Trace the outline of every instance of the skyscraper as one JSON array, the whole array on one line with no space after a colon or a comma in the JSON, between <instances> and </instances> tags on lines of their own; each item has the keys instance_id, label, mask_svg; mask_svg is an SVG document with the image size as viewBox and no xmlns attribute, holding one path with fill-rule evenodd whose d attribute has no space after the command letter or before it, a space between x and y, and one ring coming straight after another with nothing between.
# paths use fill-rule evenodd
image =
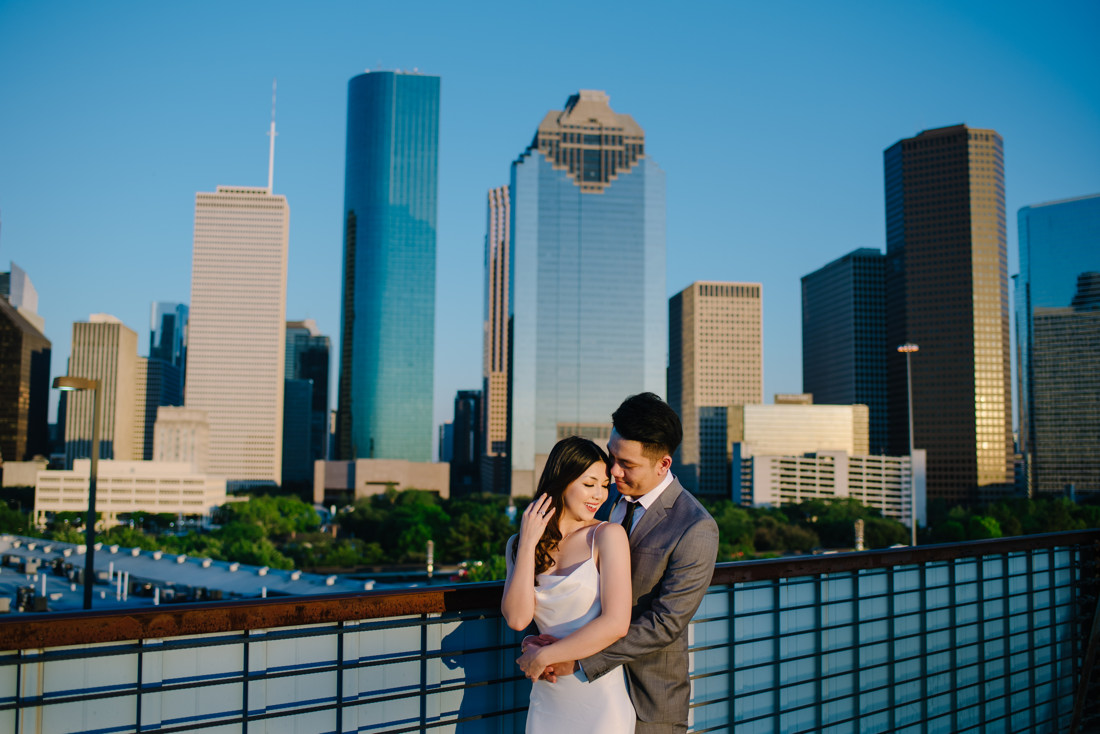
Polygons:
<instances>
[{"instance_id":1,"label":"skyscraper","mask_svg":"<svg viewBox=\"0 0 1100 734\"><path fill-rule=\"evenodd\" d=\"M512 493L533 494L537 456L548 454L556 440L558 423L609 423L611 413L627 395L643 391L664 392L667 341L665 281L665 175L645 151L644 131L629 115L614 113L604 91L582 90L568 99L563 111L547 113L529 146L512 165L510 189L511 235L510 336Z\"/></svg>"},{"instance_id":2,"label":"skyscraper","mask_svg":"<svg viewBox=\"0 0 1100 734\"><path fill-rule=\"evenodd\" d=\"M140 454L135 454L135 437L139 432L136 424L137 412L137 334L115 317L105 314L92 314L87 322L74 322L69 375L98 380L102 398L102 411L100 419L100 458L127 461L141 458ZM94 402L93 390L73 391L67 398L65 437L66 462L70 468L75 458L90 458L93 424Z\"/></svg>"},{"instance_id":3,"label":"skyscraper","mask_svg":"<svg viewBox=\"0 0 1100 734\"><path fill-rule=\"evenodd\" d=\"M887 354L885 304L885 257L878 249L862 248L849 253L802 278L802 339L803 389L819 404L865 404L870 409L870 450L872 454L885 454L888 446L886 361Z\"/></svg>"},{"instance_id":4,"label":"skyscraper","mask_svg":"<svg viewBox=\"0 0 1100 734\"><path fill-rule=\"evenodd\" d=\"M510 209L510 198L508 185L490 189L488 196L487 228L485 254L485 302L483 332L483 358L482 423L485 433L481 466L482 492L507 492L511 479L511 467L508 458L509 386L508 382L509 362Z\"/></svg>"},{"instance_id":5,"label":"skyscraper","mask_svg":"<svg viewBox=\"0 0 1100 734\"><path fill-rule=\"evenodd\" d=\"M890 454L908 454L908 421L905 356L892 350L906 341L918 344L920 351L912 356L914 446L927 449L929 497L958 502L976 502L995 498L1010 490L1013 473L1003 149L1002 139L995 131L958 125L923 132L915 137L899 141L884 152L887 246L887 323Z\"/></svg>"},{"instance_id":6,"label":"skyscraper","mask_svg":"<svg viewBox=\"0 0 1100 734\"><path fill-rule=\"evenodd\" d=\"M295 391L297 403L304 400L304 405L284 405L284 477L299 481L312 481L314 461L328 459L329 361L331 346L329 337L320 334L314 321L308 319L303 321L287 321L286 326L286 355L284 376L287 381L287 390ZM288 425L285 417L295 414L294 425ZM286 464L289 459L294 467L289 476ZM291 387L291 382L305 384Z\"/></svg>"},{"instance_id":7,"label":"skyscraper","mask_svg":"<svg viewBox=\"0 0 1100 734\"><path fill-rule=\"evenodd\" d=\"M179 368L181 380L185 373L187 325L189 310L186 304L171 302L157 302L151 304L149 357L161 360Z\"/></svg>"},{"instance_id":8,"label":"skyscraper","mask_svg":"<svg viewBox=\"0 0 1100 734\"><path fill-rule=\"evenodd\" d=\"M727 441L727 411L734 405L763 403L762 352L762 286L758 283L706 282L694 282L669 300L669 350L668 393L670 406L680 415L684 430L683 442L676 457L675 474L688 490L701 494L730 497L730 445Z\"/></svg>"},{"instance_id":9,"label":"skyscraper","mask_svg":"<svg viewBox=\"0 0 1100 734\"><path fill-rule=\"evenodd\" d=\"M1097 367L1096 356L1100 351L1100 272L1085 272L1077 278L1077 291L1069 306L1064 308L1037 307L1032 310L1031 368L1033 489L1040 494L1062 493L1072 486L1076 492L1100 496L1100 371Z\"/></svg>"},{"instance_id":10,"label":"skyscraper","mask_svg":"<svg viewBox=\"0 0 1100 734\"><path fill-rule=\"evenodd\" d=\"M345 177L343 279L340 374L338 388L337 452L339 459L380 458L431 461L438 158L439 77L399 72L368 72L350 79L349 88Z\"/></svg>"},{"instance_id":11,"label":"skyscraper","mask_svg":"<svg viewBox=\"0 0 1100 734\"><path fill-rule=\"evenodd\" d=\"M460 390L456 394L452 427L452 439L450 465L450 496L454 497L482 492L482 485L480 475L481 457L483 453L484 429L482 422L482 391L472 390Z\"/></svg>"},{"instance_id":12,"label":"skyscraper","mask_svg":"<svg viewBox=\"0 0 1100 734\"><path fill-rule=\"evenodd\" d=\"M136 364L134 389L135 393L134 456L135 460L152 460L154 447L154 432L159 406L181 406L183 401L182 380L178 367L161 359L138 357Z\"/></svg>"},{"instance_id":13,"label":"skyscraper","mask_svg":"<svg viewBox=\"0 0 1100 734\"><path fill-rule=\"evenodd\" d=\"M42 332L27 316L29 310L14 306L4 294L0 299L0 461L24 461L39 455L48 456L50 452L47 414L50 371L51 343Z\"/></svg>"},{"instance_id":14,"label":"skyscraper","mask_svg":"<svg viewBox=\"0 0 1100 734\"><path fill-rule=\"evenodd\" d=\"M1034 327L1037 309L1046 308L1064 309L1069 308L1079 276L1088 271L1100 271L1100 194L1024 207L1018 211L1018 234L1020 271L1015 283L1017 367L1020 448L1027 462L1030 489L1037 490L1035 456L1037 437L1036 433L1034 352L1035 348ZM1044 416L1044 424L1053 432L1047 434L1048 439L1057 442L1067 441L1068 435L1060 435L1055 428L1060 422L1067 431L1071 430L1069 415ZM1071 322L1083 323L1088 317L1064 314L1047 316L1050 325L1069 318ZM1084 398L1084 404L1075 405L1075 411L1099 399L1095 392L1090 398L1079 392L1078 400ZM1047 483L1042 491L1062 491L1062 486ZM1048 340L1047 344L1058 352L1064 347ZM1088 359L1095 359L1095 353L1088 353Z\"/></svg>"},{"instance_id":15,"label":"skyscraper","mask_svg":"<svg viewBox=\"0 0 1100 734\"><path fill-rule=\"evenodd\" d=\"M281 476L286 287L289 210L286 199L264 187L218 186L215 192L197 192L185 388L185 407L206 412L209 422L209 472L237 484L280 482Z\"/></svg>"}]
</instances>

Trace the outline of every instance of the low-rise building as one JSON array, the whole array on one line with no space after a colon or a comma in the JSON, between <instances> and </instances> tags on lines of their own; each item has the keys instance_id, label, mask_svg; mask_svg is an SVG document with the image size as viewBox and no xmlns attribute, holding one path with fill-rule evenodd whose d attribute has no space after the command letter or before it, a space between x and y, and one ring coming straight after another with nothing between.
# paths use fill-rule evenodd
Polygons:
<instances>
[{"instance_id":1,"label":"low-rise building","mask_svg":"<svg viewBox=\"0 0 1100 734\"><path fill-rule=\"evenodd\" d=\"M779 455L755 452L750 444L734 443L731 473L735 503L758 506L777 506L800 503L807 500L851 498L880 511L883 517L896 519L910 526L914 505L918 523L926 525L926 456L924 450L916 449L912 457L853 454L841 450L809 452L799 455Z\"/></svg>"},{"instance_id":2,"label":"low-rise building","mask_svg":"<svg viewBox=\"0 0 1100 734\"><path fill-rule=\"evenodd\" d=\"M339 502L349 502L385 492L391 488L399 491L414 489L435 492L445 499L450 497L450 467L448 463L438 462L418 462L390 459L358 459L353 461L315 461L314 466L314 502L327 506Z\"/></svg>"},{"instance_id":3,"label":"low-rise building","mask_svg":"<svg viewBox=\"0 0 1100 734\"><path fill-rule=\"evenodd\" d=\"M115 525L119 514L136 512L167 513L190 516L209 516L213 509L226 502L226 480L199 473L187 462L127 461L100 460L97 469L96 511L102 514L106 525ZM36 523L43 524L46 512L85 511L88 506L90 459L76 459L72 470L45 470L38 473L35 485L34 515Z\"/></svg>"}]
</instances>

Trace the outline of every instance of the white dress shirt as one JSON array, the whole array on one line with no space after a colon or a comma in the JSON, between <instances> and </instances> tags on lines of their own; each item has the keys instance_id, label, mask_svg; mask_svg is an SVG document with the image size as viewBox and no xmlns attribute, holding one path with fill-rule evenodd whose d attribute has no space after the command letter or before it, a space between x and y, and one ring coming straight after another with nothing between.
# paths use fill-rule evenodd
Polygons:
<instances>
[{"instance_id":1,"label":"white dress shirt","mask_svg":"<svg viewBox=\"0 0 1100 734\"><path fill-rule=\"evenodd\" d=\"M647 509L653 505L661 494L672 482L674 478L672 473L668 472L660 483L654 489L637 499L622 495L613 508L609 517L609 521L621 524L626 514L626 502L633 502L637 504L633 515L631 528L627 529L629 534L638 523Z\"/></svg>"}]
</instances>

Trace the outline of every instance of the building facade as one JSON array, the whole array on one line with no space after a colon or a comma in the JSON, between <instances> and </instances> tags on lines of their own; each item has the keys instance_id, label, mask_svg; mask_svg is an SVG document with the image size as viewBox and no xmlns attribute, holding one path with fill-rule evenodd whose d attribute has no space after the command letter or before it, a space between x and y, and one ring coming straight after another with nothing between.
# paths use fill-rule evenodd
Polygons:
<instances>
[{"instance_id":1,"label":"building facade","mask_svg":"<svg viewBox=\"0 0 1100 734\"><path fill-rule=\"evenodd\" d=\"M482 400L482 392L475 390L463 390L457 392L454 404L450 466L450 496L474 494L483 491L480 473L484 439Z\"/></svg>"},{"instance_id":2,"label":"building facade","mask_svg":"<svg viewBox=\"0 0 1100 734\"><path fill-rule=\"evenodd\" d=\"M22 461L31 459L37 455L48 456L50 452L48 425L51 343L37 326L24 315L24 309L18 308L8 301L7 296L0 296L0 461Z\"/></svg>"},{"instance_id":3,"label":"building facade","mask_svg":"<svg viewBox=\"0 0 1100 734\"><path fill-rule=\"evenodd\" d=\"M730 497L730 447L727 442L727 414L730 406L763 403L762 314L762 284L708 282L695 282L669 300L669 345L668 398L671 407L680 415L684 430L683 441L675 460L674 472L683 485L693 493Z\"/></svg>"},{"instance_id":4,"label":"building facade","mask_svg":"<svg viewBox=\"0 0 1100 734\"><path fill-rule=\"evenodd\" d=\"M136 460L149 460L153 459L154 431L159 406L180 406L183 401L182 387L183 383L178 366L160 359L137 357L134 388L135 392L134 448L132 454Z\"/></svg>"},{"instance_id":5,"label":"building facade","mask_svg":"<svg viewBox=\"0 0 1100 734\"><path fill-rule=\"evenodd\" d=\"M443 498L449 498L449 464L442 462L412 462L401 460L371 459L358 459L354 461L337 461L315 462L313 503L326 505L351 503L364 498L384 493L391 488L399 492L409 489L415 489L436 493Z\"/></svg>"},{"instance_id":6,"label":"building facade","mask_svg":"<svg viewBox=\"0 0 1100 734\"><path fill-rule=\"evenodd\" d=\"M234 485L280 483L281 477L286 293L289 211L286 198L265 188L218 186L215 192L196 193L194 241L185 388L185 407L206 412L209 423L209 470L212 475L225 478Z\"/></svg>"},{"instance_id":7,"label":"building facade","mask_svg":"<svg viewBox=\"0 0 1100 734\"><path fill-rule=\"evenodd\" d=\"M888 442L886 361L887 354L885 304L885 256L878 249L862 248L849 253L801 279L802 297L802 338L803 388L819 404L862 404L868 406L870 418L870 450L872 454L886 454Z\"/></svg>"},{"instance_id":8,"label":"building facade","mask_svg":"<svg viewBox=\"0 0 1100 734\"><path fill-rule=\"evenodd\" d=\"M158 302L151 303L149 357L162 360L179 368L183 373L186 361L187 327L189 311L187 304L172 302Z\"/></svg>"},{"instance_id":9,"label":"building facade","mask_svg":"<svg viewBox=\"0 0 1100 734\"><path fill-rule=\"evenodd\" d=\"M829 451L843 451L851 455L867 455L869 446L869 409L863 405L752 404L731 407L729 411L727 439L730 444L741 443L750 445L754 453L773 455L799 455L810 452Z\"/></svg>"},{"instance_id":10,"label":"building facade","mask_svg":"<svg viewBox=\"0 0 1100 734\"><path fill-rule=\"evenodd\" d=\"M925 451L916 449L913 456L851 455L843 451L826 451L792 455L753 454L736 444L739 465L733 468L742 479L740 502L746 505L781 507L786 504L797 504L814 499L827 500L849 498L880 511L883 517L896 519L911 527L914 508L919 525L926 525L926 498Z\"/></svg>"},{"instance_id":11,"label":"building facade","mask_svg":"<svg viewBox=\"0 0 1100 734\"><path fill-rule=\"evenodd\" d=\"M196 473L191 464L182 462L116 461L99 461L97 474L96 511L102 513L106 526L117 524L117 515L124 513L171 513L190 516L209 516L214 509L226 502L226 480ZM71 470L49 470L39 472L35 487L34 514L37 524L44 525L46 513L87 511L88 505L90 459L78 459Z\"/></svg>"},{"instance_id":12,"label":"building facade","mask_svg":"<svg viewBox=\"0 0 1100 734\"><path fill-rule=\"evenodd\" d=\"M554 444L558 423L603 423L627 395L644 391L665 392L667 326L665 286L665 175L645 151L644 131L629 115L614 113L604 92L583 90L568 99L563 111L547 113L529 146L512 165L510 187L511 239L509 303L511 392L510 413L510 450L513 494L534 494L536 458L548 454Z\"/></svg>"},{"instance_id":13,"label":"building facade","mask_svg":"<svg viewBox=\"0 0 1100 734\"><path fill-rule=\"evenodd\" d=\"M1067 309L1075 297L1074 288L1080 276L1089 271L1100 271L1100 194L1020 208L1018 215L1019 272L1015 282L1017 382L1020 451L1025 457L1025 478L1030 491L1062 491L1061 480L1070 479L1067 475L1055 480L1059 470L1049 466L1048 477L1052 479L1040 489L1036 474L1041 471L1035 459L1038 448L1037 419L1043 424L1050 451L1064 450L1057 443L1067 441L1074 429L1067 415L1038 416L1035 412L1035 325L1037 309ZM1067 324L1087 322L1088 316L1047 314L1045 319L1051 331L1046 337L1047 343L1058 352L1066 347L1054 341L1059 324L1066 325L1066 338L1075 331ZM1076 414L1091 402L1094 411L1100 411L1098 392L1076 394L1081 401L1071 407ZM1076 389L1066 385L1058 387L1048 382L1048 389L1065 392L1066 398L1087 386L1081 383ZM1066 431L1060 436L1057 428L1060 423ZM1098 419L1078 416L1094 423ZM1096 454L1096 449L1081 448Z\"/></svg>"},{"instance_id":14,"label":"building facade","mask_svg":"<svg viewBox=\"0 0 1100 734\"><path fill-rule=\"evenodd\" d=\"M914 445L927 450L929 498L942 498L950 502L973 503L995 499L1012 490L1014 453L1012 440L1003 143L996 131L955 126L925 131L895 144L884 152L887 246L887 306L889 454L908 454L908 411L906 381L906 356L893 350L898 345L915 342L921 351L911 356L913 405Z\"/></svg>"},{"instance_id":15,"label":"building facade","mask_svg":"<svg viewBox=\"0 0 1100 734\"><path fill-rule=\"evenodd\" d=\"M1077 292L1067 308L1035 307L1031 313L1031 348L1030 375L1032 447L1032 489L1038 494L1100 495L1100 370L1097 366L1097 356L1100 352L1100 272L1086 272L1077 277Z\"/></svg>"},{"instance_id":16,"label":"building facade","mask_svg":"<svg viewBox=\"0 0 1100 734\"><path fill-rule=\"evenodd\" d=\"M427 461L431 458L434 349L436 237L440 79L434 76L389 71L364 73L349 81L344 212L343 285L336 453L340 459L369 458Z\"/></svg>"},{"instance_id":17,"label":"building facade","mask_svg":"<svg viewBox=\"0 0 1100 734\"><path fill-rule=\"evenodd\" d=\"M207 474L209 467L210 429L206 411L185 407L162 406L158 408L154 432L154 446L153 461L162 462L185 462L191 464L198 473Z\"/></svg>"},{"instance_id":18,"label":"building facade","mask_svg":"<svg viewBox=\"0 0 1100 734\"><path fill-rule=\"evenodd\" d=\"M102 396L99 438L100 458L123 461L135 460L136 439L140 433L137 423L137 334L116 318L106 314L92 314L87 322L74 322L68 375L98 380ZM77 458L90 457L95 396L92 390L71 391L67 396L65 436L66 466L71 467Z\"/></svg>"},{"instance_id":19,"label":"building facade","mask_svg":"<svg viewBox=\"0 0 1100 734\"><path fill-rule=\"evenodd\" d=\"M284 418L284 463L288 457L299 467L294 473L294 481L312 482L312 461L328 459L329 453L329 371L331 344L329 337L319 333L315 322L311 318L303 321L287 321L286 326L286 359L284 376L287 381L307 381L309 385L306 407L305 425L288 426ZM303 475L301 467L308 467ZM296 418L296 423L300 423L302 418Z\"/></svg>"},{"instance_id":20,"label":"building facade","mask_svg":"<svg viewBox=\"0 0 1100 734\"><path fill-rule=\"evenodd\" d=\"M508 493L511 477L511 466L508 458L510 321L509 316L511 199L508 185L490 189L488 196L485 253L485 304L483 322L483 358L482 423L485 432L480 471L483 492Z\"/></svg>"}]
</instances>

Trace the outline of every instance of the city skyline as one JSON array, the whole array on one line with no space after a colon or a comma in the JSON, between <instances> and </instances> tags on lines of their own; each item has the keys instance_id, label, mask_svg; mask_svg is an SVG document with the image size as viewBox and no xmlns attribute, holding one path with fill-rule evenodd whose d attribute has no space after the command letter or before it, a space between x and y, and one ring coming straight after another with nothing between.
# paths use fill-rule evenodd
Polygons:
<instances>
[{"instance_id":1,"label":"city skyline","mask_svg":"<svg viewBox=\"0 0 1100 734\"><path fill-rule=\"evenodd\" d=\"M924 4L920 9L808 6L795 16L761 8L717 8L702 16L653 7L635 17L594 9L590 22L621 24L622 37L654 38L667 53L615 47L575 57L555 51L568 26L564 19L547 21L531 38L513 31L535 16L514 8L476 19L448 8L426 19L395 8L362 9L340 3L308 13L280 9L261 19L246 6L228 9L221 30L211 31L197 18L170 14L184 45L177 48L151 29L165 22L165 10L118 3L116 12L73 6L60 22L34 7L0 7L0 92L15 113L0 120L0 267L13 260L34 278L53 351L52 376L64 374L72 323L92 312L114 313L139 334L152 300L188 301L192 197L212 184L263 185L270 79L279 76L279 146L274 189L294 202L287 319L314 318L338 350L340 233L333 222L339 210L346 80L365 67L418 68L442 78L439 243L433 424L449 418L454 393L481 386L481 299L463 295L483 278L484 192L506 181L508 163L530 136L530 120L579 88L601 88L646 125L648 149L668 175L668 297L699 278L764 283L764 395L801 390L799 278L859 247L886 248L880 152L894 141L956 122L996 129L1005 139L1006 210L1010 222L1020 207L1100 191L1099 52L1087 42L1100 11L1086 2L1042 10L1011 4ZM464 49L493 38L513 60L489 79L479 72L490 55L478 49L456 59L456 35ZM78 67L97 83L68 85L63 100L44 94ZM59 180L80 192L57 217L52 191ZM1018 271L1015 227L1008 227L1009 276ZM313 44L323 44L323 61L306 61ZM386 34L415 21L418 34ZM964 61L969 72L956 82L951 71ZM367 30L343 17L371 19ZM936 54L928 55L927 38L938 40ZM205 78L201 93L187 82Z\"/></svg>"}]
</instances>

